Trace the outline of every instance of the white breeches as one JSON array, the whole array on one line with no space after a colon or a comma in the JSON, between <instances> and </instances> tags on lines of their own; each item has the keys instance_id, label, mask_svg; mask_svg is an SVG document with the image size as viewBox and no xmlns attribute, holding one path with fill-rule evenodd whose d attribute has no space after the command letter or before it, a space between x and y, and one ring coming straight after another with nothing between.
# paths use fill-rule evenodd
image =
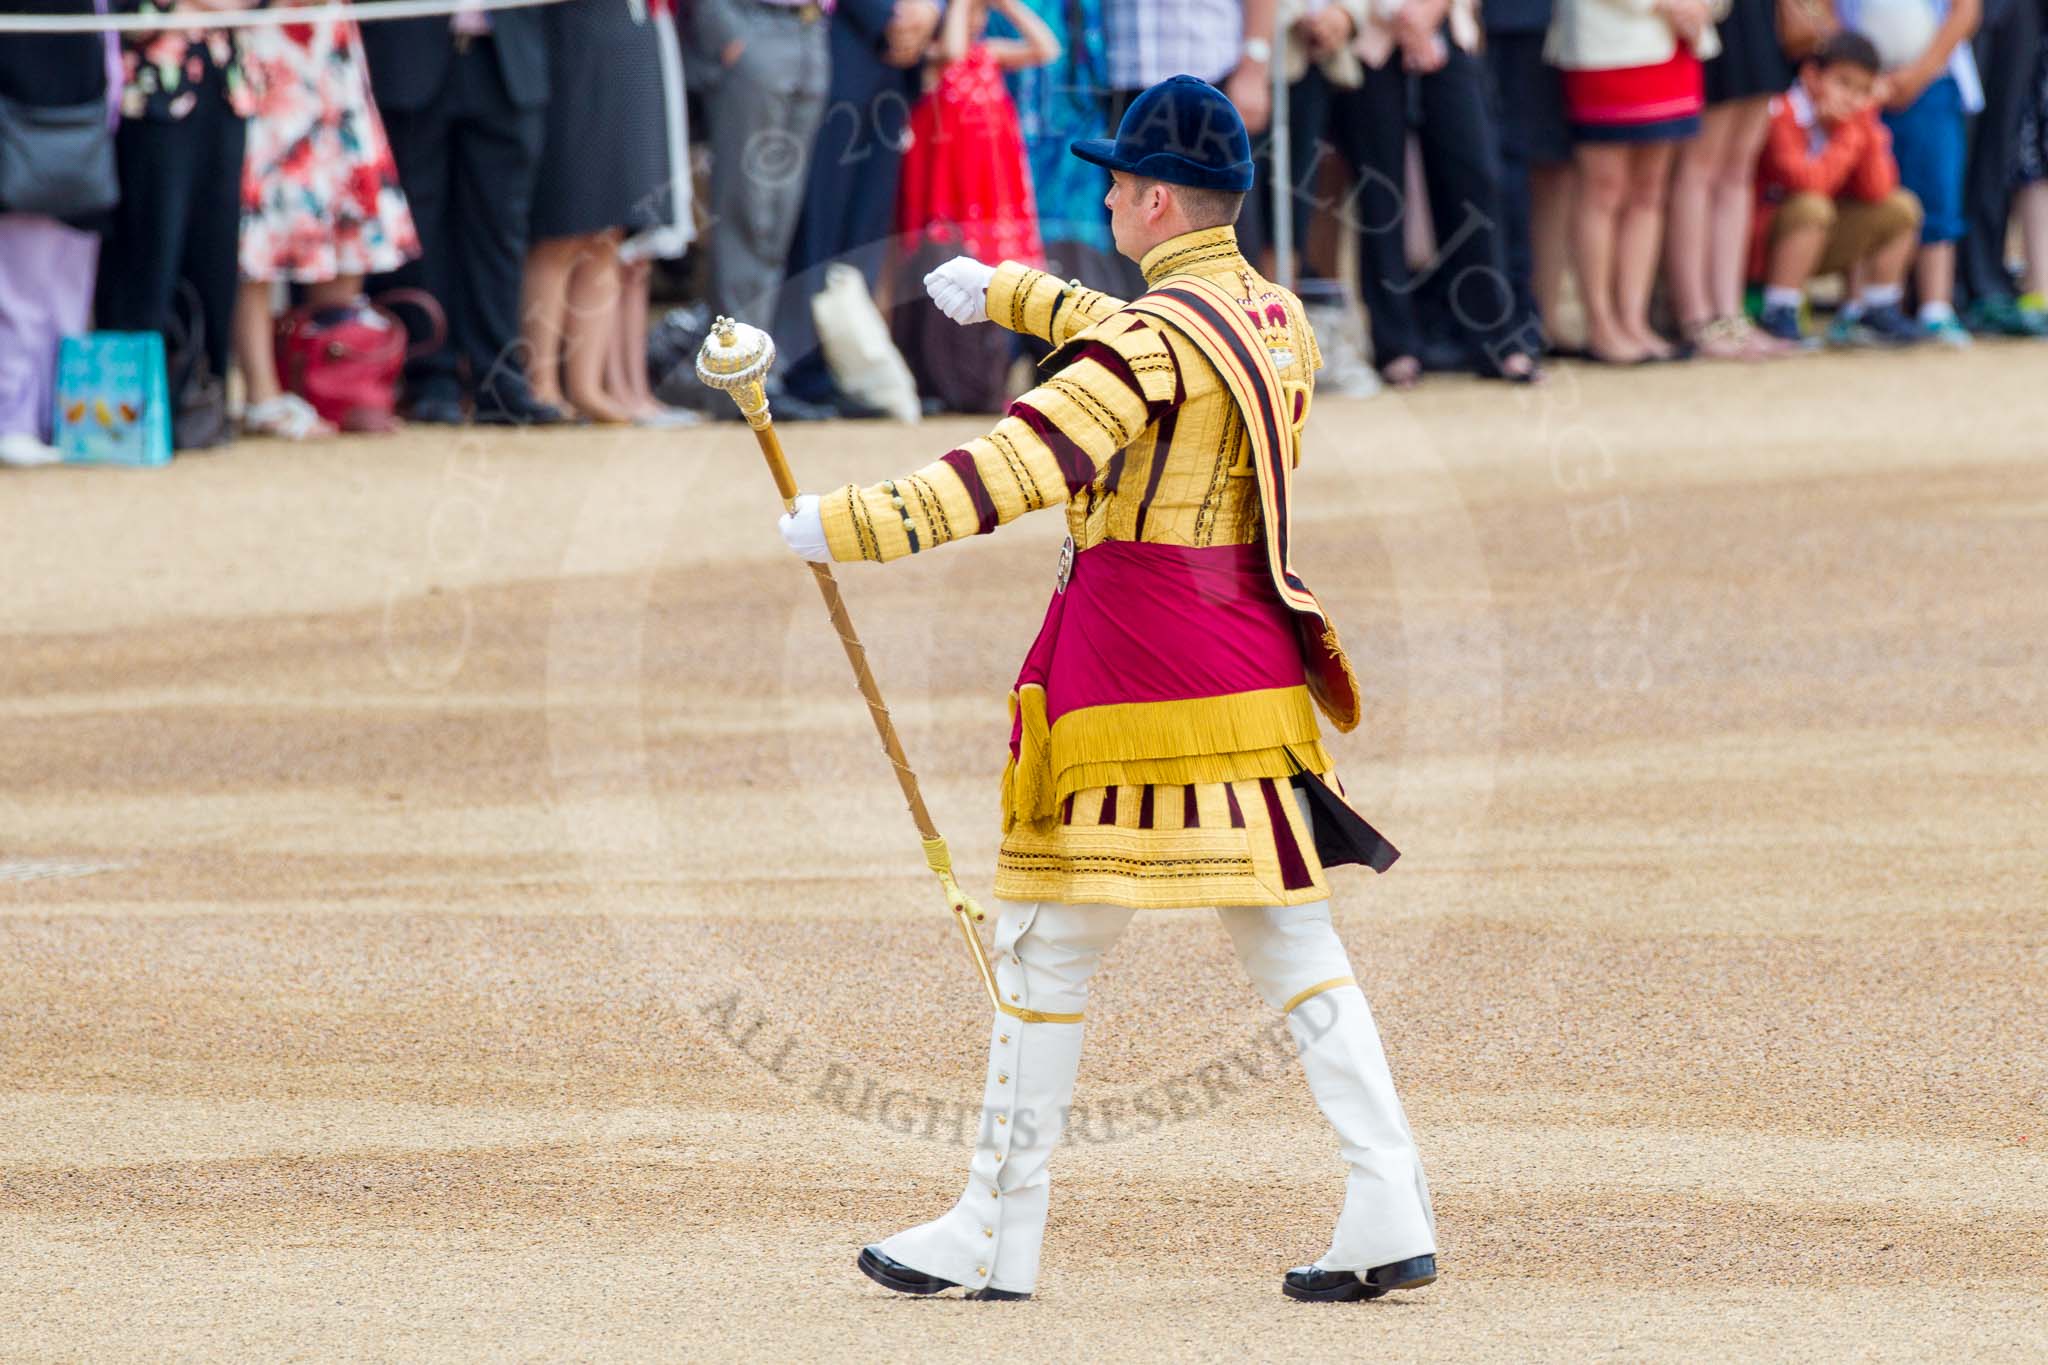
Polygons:
<instances>
[{"instance_id":1,"label":"white breeches","mask_svg":"<svg viewBox=\"0 0 2048 1365\"><path fill-rule=\"evenodd\" d=\"M1326 1269L1362 1270L1435 1252L1434 1220L1422 1167L1387 1065L1373 1019L1331 922L1327 901L1291 907L1227 908L1218 911L1261 998L1285 1013L1315 1099L1336 1131L1349 1170L1345 1201L1332 1243L1317 1263ZM881 1251L912 1268L968 1286L1030 1292L1035 1286L1048 1205L1048 1164L1071 1105L1083 1029L1082 1022L1028 1022L1000 1013L992 1026L981 1123L965 1193L946 1215L883 1240ZM1134 912L1120 907L1037 903L1007 906L998 921L995 970L1001 998L1023 1010L1078 1017L1085 1008L1089 979Z\"/></svg>"}]
</instances>

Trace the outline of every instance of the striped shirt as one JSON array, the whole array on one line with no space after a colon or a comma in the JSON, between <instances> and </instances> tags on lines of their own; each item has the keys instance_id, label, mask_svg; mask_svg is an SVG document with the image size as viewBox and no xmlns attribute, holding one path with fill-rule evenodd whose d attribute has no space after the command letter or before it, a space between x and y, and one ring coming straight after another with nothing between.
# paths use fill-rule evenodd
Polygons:
<instances>
[{"instance_id":1,"label":"striped shirt","mask_svg":"<svg viewBox=\"0 0 2048 1365\"><path fill-rule=\"evenodd\" d=\"M1183 72L1213 83L1220 81L1238 65L1243 43L1243 14L1240 0L1104 0L1106 50L1112 88L1120 90L1143 89Z\"/></svg>"}]
</instances>

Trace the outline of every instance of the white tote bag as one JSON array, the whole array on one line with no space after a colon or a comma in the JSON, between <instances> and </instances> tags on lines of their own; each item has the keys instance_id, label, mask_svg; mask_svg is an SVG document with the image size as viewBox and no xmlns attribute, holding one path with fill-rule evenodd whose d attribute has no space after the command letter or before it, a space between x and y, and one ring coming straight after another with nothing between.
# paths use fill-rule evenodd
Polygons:
<instances>
[{"instance_id":1,"label":"white tote bag","mask_svg":"<svg viewBox=\"0 0 2048 1365\"><path fill-rule=\"evenodd\" d=\"M875 407L904 422L917 423L923 412L910 369L896 348L860 270L840 262L826 268L825 287L812 297L812 310L825 361L840 392Z\"/></svg>"}]
</instances>

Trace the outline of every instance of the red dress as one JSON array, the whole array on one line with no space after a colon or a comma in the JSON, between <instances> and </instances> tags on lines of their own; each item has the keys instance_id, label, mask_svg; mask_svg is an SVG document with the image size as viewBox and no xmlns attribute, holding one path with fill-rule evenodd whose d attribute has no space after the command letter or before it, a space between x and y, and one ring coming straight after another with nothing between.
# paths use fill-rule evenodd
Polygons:
<instances>
[{"instance_id":1,"label":"red dress","mask_svg":"<svg viewBox=\"0 0 2048 1365\"><path fill-rule=\"evenodd\" d=\"M909 123L911 141L902 161L899 197L899 226L910 251L927 239L948 240L957 229L965 253L984 261L1039 262L1043 254L1027 160L1016 110L991 53L979 43L942 71L936 87L914 106Z\"/></svg>"}]
</instances>

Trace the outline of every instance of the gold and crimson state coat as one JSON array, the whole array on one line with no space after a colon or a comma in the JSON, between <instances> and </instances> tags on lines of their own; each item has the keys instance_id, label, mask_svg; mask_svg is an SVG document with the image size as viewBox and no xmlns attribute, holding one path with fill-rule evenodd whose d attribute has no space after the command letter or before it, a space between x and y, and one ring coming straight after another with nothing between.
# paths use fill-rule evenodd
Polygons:
<instances>
[{"instance_id":1,"label":"gold and crimson state coat","mask_svg":"<svg viewBox=\"0 0 2048 1365\"><path fill-rule=\"evenodd\" d=\"M1199 547L1256 544L1262 539L1260 496L1242 415L1222 376L1186 335L1126 309L1125 302L1012 261L998 267L986 291L990 320L1065 348L1066 364L1017 401L991 431L910 475L864 488L850 485L821 496L821 516L834 560L882 562L992 529L1030 511L1062 504L1078 552L1112 540ZM1305 687L1282 726L1287 744L1158 764L1087 764L1080 785L1062 788L1052 818L1018 818L1008 805L994 888L1002 899L1139 907L1298 904L1326 898L1327 878L1287 780L1303 765L1335 784ZM1193 274L1221 287L1260 320L1259 335L1303 418L1320 357L1298 298L1257 274L1239 251L1233 229L1221 226L1176 237L1149 252L1140 265L1150 288ZM1331 715L1345 729L1356 717Z\"/></svg>"}]
</instances>

